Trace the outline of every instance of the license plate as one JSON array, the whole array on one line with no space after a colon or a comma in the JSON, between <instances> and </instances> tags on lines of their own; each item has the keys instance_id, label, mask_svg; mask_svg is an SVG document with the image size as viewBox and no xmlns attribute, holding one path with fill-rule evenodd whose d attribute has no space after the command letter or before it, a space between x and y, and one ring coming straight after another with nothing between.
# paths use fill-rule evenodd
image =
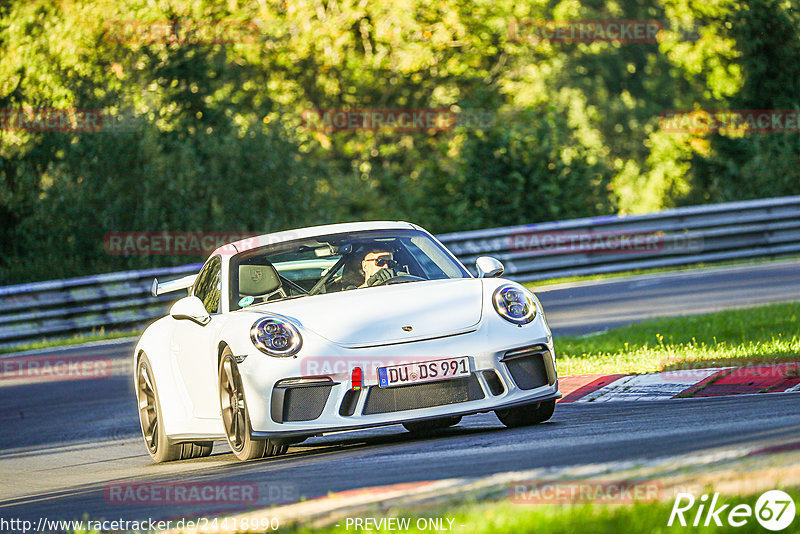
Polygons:
<instances>
[{"instance_id":1,"label":"license plate","mask_svg":"<svg viewBox=\"0 0 800 534\"><path fill-rule=\"evenodd\" d=\"M379 387L388 387L458 378L470 375L469 358L465 356L425 362L419 362L378 368Z\"/></svg>"}]
</instances>

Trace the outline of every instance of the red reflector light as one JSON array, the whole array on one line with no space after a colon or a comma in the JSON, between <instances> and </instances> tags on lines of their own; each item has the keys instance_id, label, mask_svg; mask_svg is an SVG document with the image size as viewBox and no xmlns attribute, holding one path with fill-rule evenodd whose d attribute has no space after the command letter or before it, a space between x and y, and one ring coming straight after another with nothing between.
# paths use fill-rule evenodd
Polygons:
<instances>
[{"instance_id":1,"label":"red reflector light","mask_svg":"<svg viewBox=\"0 0 800 534\"><path fill-rule=\"evenodd\" d=\"M362 386L362 371L360 367L355 367L352 371L351 380L352 386L352 390L360 390Z\"/></svg>"}]
</instances>

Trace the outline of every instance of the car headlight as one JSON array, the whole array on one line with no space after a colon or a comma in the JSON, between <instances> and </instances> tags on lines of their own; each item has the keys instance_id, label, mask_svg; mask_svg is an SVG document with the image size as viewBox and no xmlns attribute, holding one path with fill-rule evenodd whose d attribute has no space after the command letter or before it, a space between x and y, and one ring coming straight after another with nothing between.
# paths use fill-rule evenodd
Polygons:
<instances>
[{"instance_id":1,"label":"car headlight","mask_svg":"<svg viewBox=\"0 0 800 534\"><path fill-rule=\"evenodd\" d=\"M528 292L516 286L510 285L503 285L496 290L493 295L493 302L495 309L499 315L510 322L521 325L529 323L535 318L537 311L536 303L532 295Z\"/></svg>"},{"instance_id":2,"label":"car headlight","mask_svg":"<svg viewBox=\"0 0 800 534\"><path fill-rule=\"evenodd\" d=\"M291 356L300 350L302 343L301 335L295 326L283 319L275 317L265 317L258 320L251 328L250 334L253 344L260 350L269 355L279 357L286 357Z\"/></svg>"}]
</instances>

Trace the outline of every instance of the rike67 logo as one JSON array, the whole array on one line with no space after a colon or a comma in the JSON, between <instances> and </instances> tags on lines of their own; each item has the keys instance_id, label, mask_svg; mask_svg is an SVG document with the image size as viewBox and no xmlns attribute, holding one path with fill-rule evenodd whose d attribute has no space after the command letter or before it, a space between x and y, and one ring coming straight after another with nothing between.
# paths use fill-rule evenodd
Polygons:
<instances>
[{"instance_id":1,"label":"rike67 logo","mask_svg":"<svg viewBox=\"0 0 800 534\"><path fill-rule=\"evenodd\" d=\"M780 490L770 490L761 495L757 501L754 508L746 504L740 504L733 506L729 504L719 504L719 493L714 493L712 497L705 493L698 500L690 493L679 493L676 497L667 525L672 526L676 522L682 526L707 527L712 525L721 527L725 521L730 527L743 527L754 517L763 528L776 532L785 530L794 522L796 511L795 504L791 496Z\"/></svg>"}]
</instances>

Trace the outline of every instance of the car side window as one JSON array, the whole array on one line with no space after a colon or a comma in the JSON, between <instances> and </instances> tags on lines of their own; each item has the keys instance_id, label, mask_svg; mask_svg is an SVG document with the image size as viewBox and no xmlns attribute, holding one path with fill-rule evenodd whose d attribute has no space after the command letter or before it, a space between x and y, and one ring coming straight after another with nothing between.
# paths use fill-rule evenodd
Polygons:
<instances>
[{"instance_id":1,"label":"car side window","mask_svg":"<svg viewBox=\"0 0 800 534\"><path fill-rule=\"evenodd\" d=\"M220 258L216 257L209 261L199 274L193 290L193 295L199 298L203 303L206 310L209 314L220 313L221 289L221 263Z\"/></svg>"}]
</instances>

